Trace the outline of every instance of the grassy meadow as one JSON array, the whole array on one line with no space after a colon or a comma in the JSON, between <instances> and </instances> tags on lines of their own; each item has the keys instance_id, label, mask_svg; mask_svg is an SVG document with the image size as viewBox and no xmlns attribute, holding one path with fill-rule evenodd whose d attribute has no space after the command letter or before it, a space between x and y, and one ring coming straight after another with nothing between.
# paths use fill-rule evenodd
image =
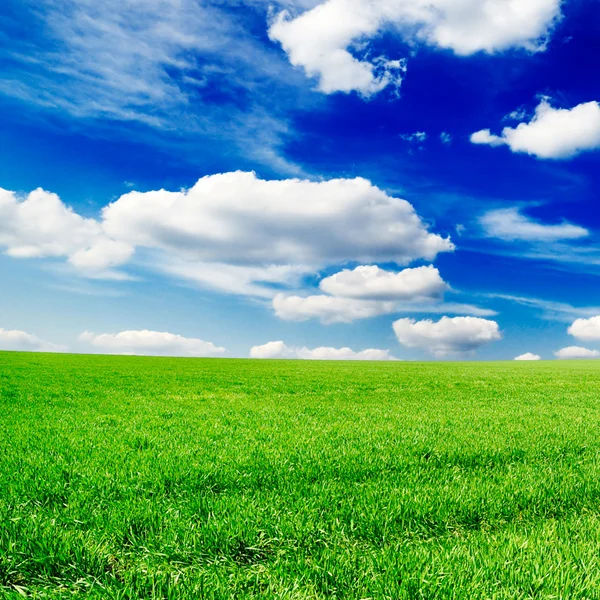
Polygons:
<instances>
[{"instance_id":1,"label":"grassy meadow","mask_svg":"<svg viewBox=\"0 0 600 600\"><path fill-rule=\"evenodd\" d=\"M600 362L496 363L362 363L181 359L0 353L0 598L174 598L389 599L600 599Z\"/></svg>"}]
</instances>

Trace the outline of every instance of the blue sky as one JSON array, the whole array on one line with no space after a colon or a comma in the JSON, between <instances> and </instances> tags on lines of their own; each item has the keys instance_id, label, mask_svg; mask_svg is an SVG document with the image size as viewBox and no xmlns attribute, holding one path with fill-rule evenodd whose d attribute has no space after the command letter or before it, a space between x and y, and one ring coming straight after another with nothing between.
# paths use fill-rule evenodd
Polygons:
<instances>
[{"instance_id":1,"label":"blue sky","mask_svg":"<svg viewBox=\"0 0 600 600\"><path fill-rule=\"evenodd\" d=\"M600 356L600 214L596 208L600 177L600 2L579 0L379 0L368 3L355 0L143 0L95 2L91 0L9 0L0 7L0 337L0 348L204 356L432 360L511 359L529 352L544 359Z\"/></svg>"}]
</instances>

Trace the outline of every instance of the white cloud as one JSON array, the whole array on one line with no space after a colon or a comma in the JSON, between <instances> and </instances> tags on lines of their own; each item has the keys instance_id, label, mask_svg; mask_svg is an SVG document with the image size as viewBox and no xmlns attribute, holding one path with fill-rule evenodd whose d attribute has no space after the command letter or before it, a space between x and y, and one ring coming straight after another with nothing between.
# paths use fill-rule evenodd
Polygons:
<instances>
[{"instance_id":1,"label":"white cloud","mask_svg":"<svg viewBox=\"0 0 600 600\"><path fill-rule=\"evenodd\" d=\"M411 134L402 134L398 137L410 143L412 142L421 143L427 140L427 133L425 132L418 131Z\"/></svg>"},{"instance_id":2,"label":"white cloud","mask_svg":"<svg viewBox=\"0 0 600 600\"><path fill-rule=\"evenodd\" d=\"M495 321L472 317L459 317L451 318L444 316L437 323L430 320L417 321L405 318L396 321L392 326L399 342L409 348L419 348L426 349L435 355L440 356L456 353L462 353L474 351L484 345L502 338L498 325Z\"/></svg>"},{"instance_id":3,"label":"white cloud","mask_svg":"<svg viewBox=\"0 0 600 600\"><path fill-rule=\"evenodd\" d=\"M512 120L515 121L522 121L526 118L527 114L527 109L523 106L513 111L504 117L503 120L508 121Z\"/></svg>"},{"instance_id":4,"label":"white cloud","mask_svg":"<svg viewBox=\"0 0 600 600\"><path fill-rule=\"evenodd\" d=\"M594 359L600 357L600 352L597 351L575 346L572 346L561 349L554 353L557 358L561 360L578 359Z\"/></svg>"},{"instance_id":5,"label":"white cloud","mask_svg":"<svg viewBox=\"0 0 600 600\"><path fill-rule=\"evenodd\" d=\"M546 242L563 240L578 239L589 235L588 229L566 222L556 225L543 224L521 214L518 208L509 208L490 211L480 218L480 222L488 236L495 237L506 240L541 241Z\"/></svg>"},{"instance_id":6,"label":"white cloud","mask_svg":"<svg viewBox=\"0 0 600 600\"><path fill-rule=\"evenodd\" d=\"M359 299L386 300L440 299L449 287L440 276L438 269L432 266L426 266L404 270L399 272L386 271L376 266L359 266L352 270L347 269L324 279L320 283L320 290L335 296Z\"/></svg>"},{"instance_id":7,"label":"white cloud","mask_svg":"<svg viewBox=\"0 0 600 600\"><path fill-rule=\"evenodd\" d=\"M280 43L294 66L302 67L308 76L318 78L320 91L325 93L357 91L366 97L375 94L389 85L399 85L406 67L404 61L391 61L385 57L369 57L368 42L390 26L410 43L421 42L441 48L452 49L457 55L468 55L481 51L491 53L511 48L523 48L530 51L537 51L544 48L546 38L560 13L560 0L427 0L327 0L294 18L287 10L279 14L269 29L269 38Z\"/></svg>"},{"instance_id":8,"label":"white cloud","mask_svg":"<svg viewBox=\"0 0 600 600\"><path fill-rule=\"evenodd\" d=\"M282 180L261 180L253 173L234 172L203 177L190 190L178 192L159 191L143 193L130 192L103 209L103 227L110 236L133 245L162 249L186 258L201 261L245 265L328 264L353 260L362 262L387 260L402 264L418 258L432 259L440 252L452 251L454 247L449 240L428 232L425 225L408 202L388 195L364 179L340 179L318 182L294 179Z\"/></svg>"},{"instance_id":9,"label":"white cloud","mask_svg":"<svg viewBox=\"0 0 600 600\"><path fill-rule=\"evenodd\" d=\"M282 341L273 341L259 346L255 346L250 349L250 358L261 359L288 358L294 358L294 351L290 348Z\"/></svg>"},{"instance_id":10,"label":"white cloud","mask_svg":"<svg viewBox=\"0 0 600 600\"><path fill-rule=\"evenodd\" d=\"M226 348L216 347L213 343L194 338L189 338L166 332L159 332L142 330L140 331L124 331L114 334L96 334L89 332L84 332L79 336L79 340L109 353L114 354L141 355L207 357L223 354Z\"/></svg>"},{"instance_id":11,"label":"white cloud","mask_svg":"<svg viewBox=\"0 0 600 600\"><path fill-rule=\"evenodd\" d=\"M581 318L574 321L568 330L569 334L581 340L588 341L593 341L600 340L600 316L593 316L593 317L586 319Z\"/></svg>"},{"instance_id":12,"label":"white cloud","mask_svg":"<svg viewBox=\"0 0 600 600\"><path fill-rule=\"evenodd\" d=\"M487 129L476 132L471 137L471 143L495 146L507 145L514 153L527 153L541 159L566 159L571 158L583 152L600 148L600 104L596 102L587 102L570 109L557 109L552 107L545 97L536 109L534 117L527 123L521 123L515 128L505 127L500 136L494 135Z\"/></svg>"},{"instance_id":13,"label":"white cloud","mask_svg":"<svg viewBox=\"0 0 600 600\"><path fill-rule=\"evenodd\" d=\"M440 132L440 141L445 145L450 145L452 142L453 137L450 133L446 132L442 132L441 134Z\"/></svg>"},{"instance_id":14,"label":"white cloud","mask_svg":"<svg viewBox=\"0 0 600 600\"><path fill-rule=\"evenodd\" d=\"M478 144L494 146L500 146L505 144L505 141L501 138L497 136L493 135L489 129L485 129L473 133L470 137L470 141L474 144Z\"/></svg>"},{"instance_id":15,"label":"white cloud","mask_svg":"<svg viewBox=\"0 0 600 600\"><path fill-rule=\"evenodd\" d=\"M513 360L517 361L539 361L541 360L541 356L529 352L522 355L518 356Z\"/></svg>"},{"instance_id":16,"label":"white cloud","mask_svg":"<svg viewBox=\"0 0 600 600\"><path fill-rule=\"evenodd\" d=\"M304 297L279 293L274 298L272 304L276 315L283 320L296 321L304 321L314 318L319 318L324 324L341 323L349 323L356 320L370 318L395 312L397 303L390 301L361 300L323 295L315 295Z\"/></svg>"},{"instance_id":17,"label":"white cloud","mask_svg":"<svg viewBox=\"0 0 600 600\"><path fill-rule=\"evenodd\" d=\"M290 347L281 341L275 341L259 346L253 347L250 352L250 357L257 359L292 359L315 360L342 360L365 361L389 361L398 360L391 356L389 350L369 349L358 352L346 347L342 348L322 347L311 349L304 347Z\"/></svg>"},{"instance_id":18,"label":"white cloud","mask_svg":"<svg viewBox=\"0 0 600 600\"><path fill-rule=\"evenodd\" d=\"M412 312L425 313L441 313L448 312L481 316L494 316L496 312L466 304L442 302L443 296L450 288L440 275L438 269L432 266L405 269L399 272L387 271L375 266L359 266L352 270L347 269L323 279L320 283L320 289L327 294L303 296L292 294L279 293L273 298L272 305L277 316L284 320L303 321L318 317L324 324L339 323L346 323L387 314Z\"/></svg>"},{"instance_id":19,"label":"white cloud","mask_svg":"<svg viewBox=\"0 0 600 600\"><path fill-rule=\"evenodd\" d=\"M13 192L0 188L0 246L4 246L8 255L16 258L65 257L75 266L93 273L102 272L129 259L134 249L128 244L111 239L106 236L100 223L96 220L82 217L62 202L58 196L40 189L36 189L24 198L20 198Z\"/></svg>"},{"instance_id":20,"label":"white cloud","mask_svg":"<svg viewBox=\"0 0 600 600\"><path fill-rule=\"evenodd\" d=\"M392 301L365 300L324 295L299 296L280 293L274 297L272 304L273 308L278 317L284 320L300 322L315 318L325 324L342 323L350 323L357 320L371 318L387 314L408 313L448 313L484 316L495 316L497 312L468 304L445 302L438 302L433 300L404 302Z\"/></svg>"},{"instance_id":21,"label":"white cloud","mask_svg":"<svg viewBox=\"0 0 600 600\"><path fill-rule=\"evenodd\" d=\"M127 193L103 209L100 219L83 218L62 203L56 195L38 189L23 200L5 189L0 192L0 244L14 257L49 256L66 257L80 272L99 276L106 272L114 276L114 267L127 263L136 248L153 254L147 265L225 291L272 297L276 287L296 285L303 275L330 265L351 262L391 262L405 264L420 258L431 260L439 253L454 251L451 240L432 233L407 201L390 196L364 179L339 179L317 182L296 179L261 180L254 173L234 172L203 177L190 189L177 192L159 191Z\"/></svg>"},{"instance_id":22,"label":"white cloud","mask_svg":"<svg viewBox=\"0 0 600 600\"><path fill-rule=\"evenodd\" d=\"M0 328L0 350L26 351L39 352L67 352L67 346L59 345L44 341L32 334L18 330L8 330Z\"/></svg>"}]
</instances>

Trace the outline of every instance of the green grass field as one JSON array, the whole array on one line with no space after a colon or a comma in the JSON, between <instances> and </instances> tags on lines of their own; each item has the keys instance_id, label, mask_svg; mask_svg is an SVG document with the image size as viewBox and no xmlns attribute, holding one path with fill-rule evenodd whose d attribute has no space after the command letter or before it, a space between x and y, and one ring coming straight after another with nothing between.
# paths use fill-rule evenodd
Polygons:
<instances>
[{"instance_id":1,"label":"green grass field","mask_svg":"<svg viewBox=\"0 0 600 600\"><path fill-rule=\"evenodd\" d=\"M353 363L176 359L0 353L0 598L252 598L451 599L600 598L600 362L502 363L477 364Z\"/></svg>"}]
</instances>

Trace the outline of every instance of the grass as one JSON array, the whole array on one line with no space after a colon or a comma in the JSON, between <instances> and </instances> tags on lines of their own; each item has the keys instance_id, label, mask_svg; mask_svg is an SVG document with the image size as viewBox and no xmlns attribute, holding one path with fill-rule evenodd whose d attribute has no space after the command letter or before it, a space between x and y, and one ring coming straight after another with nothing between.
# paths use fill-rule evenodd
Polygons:
<instances>
[{"instance_id":1,"label":"grass","mask_svg":"<svg viewBox=\"0 0 600 600\"><path fill-rule=\"evenodd\" d=\"M453 599L600 599L600 362L457 364L296 362L176 359L0 353L0 598L112 598Z\"/></svg>"}]
</instances>

